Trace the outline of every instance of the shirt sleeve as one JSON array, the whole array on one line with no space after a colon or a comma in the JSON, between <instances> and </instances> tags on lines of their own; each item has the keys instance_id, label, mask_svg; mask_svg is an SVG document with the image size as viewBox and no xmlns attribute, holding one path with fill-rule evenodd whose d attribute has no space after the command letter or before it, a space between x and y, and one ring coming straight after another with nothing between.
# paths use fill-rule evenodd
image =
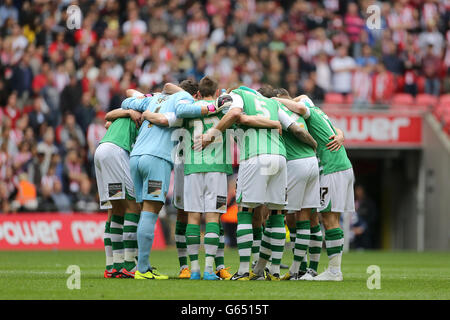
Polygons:
<instances>
[{"instance_id":1,"label":"shirt sleeve","mask_svg":"<svg viewBox=\"0 0 450 320\"><path fill-rule=\"evenodd\" d=\"M201 116L201 110L202 110L200 105L195 105L194 102L195 102L193 98L190 94L185 91L182 91L175 94L177 100L175 104L175 111L176 117L181 118L197 118Z\"/></svg>"},{"instance_id":2,"label":"shirt sleeve","mask_svg":"<svg viewBox=\"0 0 450 320\"><path fill-rule=\"evenodd\" d=\"M177 118L175 113L173 112L162 113L167 118L169 127L181 127L183 124L183 119L181 118Z\"/></svg>"},{"instance_id":3,"label":"shirt sleeve","mask_svg":"<svg viewBox=\"0 0 450 320\"><path fill-rule=\"evenodd\" d=\"M288 113L281 108L279 106L278 111L278 117L284 131L288 129L290 125L295 122L294 119L291 118Z\"/></svg>"},{"instance_id":4,"label":"shirt sleeve","mask_svg":"<svg viewBox=\"0 0 450 320\"><path fill-rule=\"evenodd\" d=\"M235 108L239 108L243 110L244 108L244 104L243 100L241 96L235 93L231 92L230 95L232 97L233 101L231 107L230 105L230 109Z\"/></svg>"},{"instance_id":5,"label":"shirt sleeve","mask_svg":"<svg viewBox=\"0 0 450 320\"><path fill-rule=\"evenodd\" d=\"M140 99L132 97L131 97L124 99L121 105L121 108L126 110L131 109L141 112L144 112L149 104L151 98L140 98Z\"/></svg>"}]
</instances>

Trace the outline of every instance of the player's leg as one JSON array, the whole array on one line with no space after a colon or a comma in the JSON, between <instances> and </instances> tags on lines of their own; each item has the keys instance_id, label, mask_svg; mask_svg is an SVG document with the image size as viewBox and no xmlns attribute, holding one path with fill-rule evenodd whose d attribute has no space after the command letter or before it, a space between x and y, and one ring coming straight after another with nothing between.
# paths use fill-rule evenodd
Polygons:
<instances>
[{"instance_id":1,"label":"player's leg","mask_svg":"<svg viewBox=\"0 0 450 320\"><path fill-rule=\"evenodd\" d=\"M216 275L222 279L227 280L228 280L233 276L227 271L231 268L225 266L224 252L225 246L225 240L224 229L222 223L219 223L220 227L219 242L219 244L215 258L216 271Z\"/></svg>"},{"instance_id":2,"label":"player's leg","mask_svg":"<svg viewBox=\"0 0 450 320\"><path fill-rule=\"evenodd\" d=\"M123 232L124 254L124 268L123 273L130 277L134 277L137 262L138 250L137 233L137 229L140 218L140 205L135 202L135 200L125 200L125 210Z\"/></svg>"},{"instance_id":3,"label":"player's leg","mask_svg":"<svg viewBox=\"0 0 450 320\"><path fill-rule=\"evenodd\" d=\"M268 280L280 280L280 266L286 239L286 233L283 210L287 202L287 173L286 160L284 157L277 155L262 155L266 157L265 163L270 163L271 168L274 168L273 173L269 178L266 191L266 200L268 209L271 211L268 221L270 229L268 234L270 238L271 258L271 263L269 268L269 272L267 276ZM263 240L260 248L263 248Z\"/></svg>"},{"instance_id":4,"label":"player's leg","mask_svg":"<svg viewBox=\"0 0 450 320\"><path fill-rule=\"evenodd\" d=\"M193 173L184 176L184 184L187 188L184 188L184 208L187 213L188 211L188 219L185 236L186 236L187 253L189 257L191 266L191 274L190 279L197 280L201 279L200 271L200 267L198 259L200 247L200 235L201 213L205 212L204 203L203 186L204 188L204 177L202 173Z\"/></svg>"},{"instance_id":5,"label":"player's leg","mask_svg":"<svg viewBox=\"0 0 450 320\"><path fill-rule=\"evenodd\" d=\"M173 173L174 172L173 202L173 203L177 211L177 219L175 229L175 241L180 269L179 278L182 279L189 279L191 275L188 263L187 249L186 244L186 236L185 236L188 218L188 214L184 210L184 162L178 157L175 158Z\"/></svg>"},{"instance_id":6,"label":"player's leg","mask_svg":"<svg viewBox=\"0 0 450 320\"><path fill-rule=\"evenodd\" d=\"M202 173L203 179L203 204L205 212L205 220L206 226L204 243L205 253L205 266L203 279L210 280L228 279L232 276L224 269L224 243L220 253L221 259L218 255L221 234L220 215L226 213L227 207L227 201L228 183L226 173L220 172L209 172L205 173ZM218 273L213 267L215 261L216 263L216 268L222 266ZM222 235L222 240L224 241L223 233Z\"/></svg>"},{"instance_id":7,"label":"player's leg","mask_svg":"<svg viewBox=\"0 0 450 320\"><path fill-rule=\"evenodd\" d=\"M171 164L165 160L160 158L148 155L130 158L131 174L134 182L136 174L133 173L136 168L139 176L139 181L141 184L139 188L142 193L140 198L135 184L137 202L138 200L143 199L143 205L137 230L138 250L138 269L135 274L135 279L168 279L168 276L160 274L156 269L152 267L149 260L153 243L155 228L159 213L165 201L170 182L171 169ZM136 164L133 158L138 158Z\"/></svg>"},{"instance_id":8,"label":"player's leg","mask_svg":"<svg viewBox=\"0 0 450 320\"><path fill-rule=\"evenodd\" d=\"M99 196L100 204L100 209L107 210L108 214L105 224L104 237L103 235L104 242L106 261L106 268L104 272L104 278L111 278L113 273L113 257L111 240L110 227L112 212L112 207L110 201L108 201L108 189L107 185L103 180L103 173L102 169L103 165L103 154L107 151L103 151L105 145L101 144L96 150L94 154L94 162L96 179Z\"/></svg>"},{"instance_id":9,"label":"player's leg","mask_svg":"<svg viewBox=\"0 0 450 320\"><path fill-rule=\"evenodd\" d=\"M125 210L121 201L119 200L111 200L112 208L112 212L110 228L111 242L112 246L113 260L113 270L114 272L113 277L122 277L121 272L124 267L124 253L123 234L124 212Z\"/></svg>"},{"instance_id":10,"label":"player's leg","mask_svg":"<svg viewBox=\"0 0 450 320\"><path fill-rule=\"evenodd\" d=\"M256 156L240 163L238 174L236 193L238 208L237 242L240 262L238 271L233 276L230 280L249 280L250 274L250 262L253 243L253 218L254 208L258 207L264 203L264 197L267 184L267 177L260 174L259 169L258 160Z\"/></svg>"},{"instance_id":11,"label":"player's leg","mask_svg":"<svg viewBox=\"0 0 450 320\"><path fill-rule=\"evenodd\" d=\"M178 208L177 217L175 232L175 239L177 251L178 258L180 267L180 271L179 278L186 279L190 278L191 274L188 263L187 247L186 240L186 231L188 220L188 214L183 210Z\"/></svg>"},{"instance_id":12,"label":"player's leg","mask_svg":"<svg viewBox=\"0 0 450 320\"><path fill-rule=\"evenodd\" d=\"M260 206L256 208L255 207L252 220L253 236L253 240L251 252L252 254L252 269L255 266L259 258L259 254L263 233L263 220L265 216L267 209L265 206Z\"/></svg>"},{"instance_id":13,"label":"player's leg","mask_svg":"<svg viewBox=\"0 0 450 320\"><path fill-rule=\"evenodd\" d=\"M319 214L316 210L312 210L310 222L311 223L310 234L310 243L308 251L309 259L309 266L310 267L306 268L306 259L303 261L299 269L306 272L299 280L312 280L318 273L318 267L320 259L321 251L322 251L323 237L319 219Z\"/></svg>"},{"instance_id":14,"label":"player's leg","mask_svg":"<svg viewBox=\"0 0 450 320\"><path fill-rule=\"evenodd\" d=\"M294 258L291 266L289 270L289 274L295 278L297 278L301 263L306 260L306 255L308 248L310 240L310 215L311 209L305 208L296 213L296 236L294 250Z\"/></svg>"},{"instance_id":15,"label":"player's leg","mask_svg":"<svg viewBox=\"0 0 450 320\"><path fill-rule=\"evenodd\" d=\"M104 273L104 277L107 278L111 278L113 271L112 273L113 265L113 259L112 248L110 230L111 217L112 213L112 209L108 209L108 215L107 220L105 224L104 237L103 236L104 242L106 261L106 268Z\"/></svg>"},{"instance_id":16,"label":"player's leg","mask_svg":"<svg viewBox=\"0 0 450 320\"><path fill-rule=\"evenodd\" d=\"M354 209L353 188L353 172L351 169L330 174L321 177L321 193L323 200L322 218L325 230L325 240L328 258L329 258L329 265L326 271L314 278L314 280L319 280L342 281L343 279L341 268L342 255L344 242L344 233L340 225L340 213Z\"/></svg>"},{"instance_id":17,"label":"player's leg","mask_svg":"<svg viewBox=\"0 0 450 320\"><path fill-rule=\"evenodd\" d=\"M286 225L287 225L289 232L289 241L290 239L289 245L286 245L286 248L287 247L293 251L294 249L296 234L296 214L295 212L287 211L289 212L285 212Z\"/></svg>"},{"instance_id":18,"label":"player's leg","mask_svg":"<svg viewBox=\"0 0 450 320\"><path fill-rule=\"evenodd\" d=\"M253 208L239 206L238 211L237 218L238 222L236 234L237 238L237 243L239 255L239 268L237 272L232 276L231 280L249 280L250 266L251 250L253 243L253 233L252 222Z\"/></svg>"},{"instance_id":19,"label":"player's leg","mask_svg":"<svg viewBox=\"0 0 450 320\"><path fill-rule=\"evenodd\" d=\"M191 273L190 280L200 280L200 266L199 261L200 239L200 234L201 212L188 212L188 223L186 229L186 236L187 252L190 260L191 268Z\"/></svg>"},{"instance_id":20,"label":"player's leg","mask_svg":"<svg viewBox=\"0 0 450 320\"><path fill-rule=\"evenodd\" d=\"M221 279L214 273L214 262L217 252L219 245L220 239L220 228L219 223L220 217L220 213L216 212L207 212L205 215L205 224L206 222L205 231L204 245L205 251L205 266L203 278L205 280L217 280Z\"/></svg>"}]
</instances>

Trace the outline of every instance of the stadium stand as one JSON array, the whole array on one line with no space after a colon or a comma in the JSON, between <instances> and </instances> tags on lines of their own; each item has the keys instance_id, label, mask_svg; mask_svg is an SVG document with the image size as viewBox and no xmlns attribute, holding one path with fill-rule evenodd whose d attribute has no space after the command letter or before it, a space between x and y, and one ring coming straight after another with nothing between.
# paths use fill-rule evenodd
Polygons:
<instances>
[{"instance_id":1,"label":"stadium stand","mask_svg":"<svg viewBox=\"0 0 450 320\"><path fill-rule=\"evenodd\" d=\"M358 105L369 110L379 105L397 107L434 106L433 113L450 136L450 34L449 25L450 5L448 1L419 1L377 2L381 7L381 30L368 29L365 23L368 1L357 1L357 13L349 13L350 1L304 1L208 0L200 2L175 0L131 1L77 1L83 17L80 28L69 28L67 8L71 1L21 1L5 0L0 3L0 212L27 211L27 207L12 205L20 199L21 181L26 178L37 190L38 210L61 211L61 203L70 203L64 210L82 211L97 210L93 166L93 153L104 131L104 113L119 106L127 88L136 88L144 93L158 90L167 81L177 82L190 77L196 79L209 75L216 77L224 89L239 82L256 89L263 83L286 88L292 96L306 92L315 102L324 99L325 103L346 106ZM351 66L350 78L364 79L344 97L334 90L336 76L329 63L342 45L347 49L345 59Z\"/></svg>"}]
</instances>

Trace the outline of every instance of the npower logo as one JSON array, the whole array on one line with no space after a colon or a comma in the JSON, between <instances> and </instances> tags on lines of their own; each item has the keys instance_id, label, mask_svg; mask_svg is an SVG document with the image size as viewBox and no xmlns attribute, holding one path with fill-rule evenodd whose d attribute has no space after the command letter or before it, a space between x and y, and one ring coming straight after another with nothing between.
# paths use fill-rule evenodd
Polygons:
<instances>
[{"instance_id":1,"label":"npower logo","mask_svg":"<svg viewBox=\"0 0 450 320\"><path fill-rule=\"evenodd\" d=\"M53 221L49 222L45 221L14 221L16 222L6 221L0 224L0 241L4 240L11 245L26 244L24 245L33 244L44 244L48 245L53 244L58 244L59 242L58 230L62 229L62 223L59 221Z\"/></svg>"},{"instance_id":2,"label":"npower logo","mask_svg":"<svg viewBox=\"0 0 450 320\"><path fill-rule=\"evenodd\" d=\"M346 117L334 116L330 116L334 125L344 131L346 140L363 141L388 142L410 142L402 140L407 140L420 138L420 127L412 125L411 119L408 117L397 117L393 118L383 117L372 117L350 116ZM402 132L405 133L403 138ZM419 141L411 141L414 142L421 142Z\"/></svg>"},{"instance_id":3,"label":"npower logo","mask_svg":"<svg viewBox=\"0 0 450 320\"><path fill-rule=\"evenodd\" d=\"M99 241L103 241L104 221L71 221L65 224L59 220L52 221L6 221L0 222L0 243L6 243L13 246L18 245L58 245L63 240L62 237L68 238L69 242L78 245L92 245Z\"/></svg>"}]
</instances>

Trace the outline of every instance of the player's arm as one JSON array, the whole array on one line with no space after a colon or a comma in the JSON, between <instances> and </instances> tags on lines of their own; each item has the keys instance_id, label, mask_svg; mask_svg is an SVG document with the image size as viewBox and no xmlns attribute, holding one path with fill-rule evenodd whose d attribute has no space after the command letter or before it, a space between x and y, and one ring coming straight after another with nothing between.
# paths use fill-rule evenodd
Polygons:
<instances>
[{"instance_id":1,"label":"player's arm","mask_svg":"<svg viewBox=\"0 0 450 320\"><path fill-rule=\"evenodd\" d=\"M200 151L205 148L214 141L214 139L219 133L223 133L225 130L229 128L240 119L243 111L243 103L242 98L236 95L236 97L233 97L233 104L230 109L219 122L217 125L209 129L205 134L195 137L194 138L193 150Z\"/></svg>"},{"instance_id":2,"label":"player's arm","mask_svg":"<svg viewBox=\"0 0 450 320\"><path fill-rule=\"evenodd\" d=\"M166 83L163 88L163 92L170 95L170 94L174 94L178 92L182 91L184 90L180 87L172 83Z\"/></svg>"},{"instance_id":3,"label":"player's arm","mask_svg":"<svg viewBox=\"0 0 450 320\"><path fill-rule=\"evenodd\" d=\"M126 92L126 96L129 97L145 97L145 94L142 93L137 90L133 89L127 89Z\"/></svg>"},{"instance_id":4,"label":"player's arm","mask_svg":"<svg viewBox=\"0 0 450 320\"><path fill-rule=\"evenodd\" d=\"M336 151L340 149L340 148L343 144L345 140L344 132L340 129L336 127L333 126L333 127L336 132L336 134L329 137L329 139L333 141L331 141L326 145L328 150L332 151Z\"/></svg>"},{"instance_id":5,"label":"player's arm","mask_svg":"<svg viewBox=\"0 0 450 320\"><path fill-rule=\"evenodd\" d=\"M276 120L271 120L267 118L260 116L252 116L243 114L242 113L238 119L237 118L237 123L243 125L251 127L260 128L278 129L281 134L282 128L282 126L280 122Z\"/></svg>"},{"instance_id":6,"label":"player's arm","mask_svg":"<svg viewBox=\"0 0 450 320\"><path fill-rule=\"evenodd\" d=\"M105 120L108 121L112 122L117 119L120 118L129 118L135 122L137 128L141 125L141 113L132 109L130 109L126 110L121 108L118 108L108 112L105 116Z\"/></svg>"},{"instance_id":7,"label":"player's arm","mask_svg":"<svg viewBox=\"0 0 450 320\"><path fill-rule=\"evenodd\" d=\"M307 144L313 148L315 151L317 147L317 143L315 140L309 133L307 130L301 127L297 123L293 123L289 126L288 131L290 132L299 140Z\"/></svg>"},{"instance_id":8,"label":"player's arm","mask_svg":"<svg viewBox=\"0 0 450 320\"><path fill-rule=\"evenodd\" d=\"M288 108L290 110L296 113L301 115L305 118L309 118L309 109L303 102L299 101L297 102L293 100L282 98L275 97L271 99L273 99L278 101Z\"/></svg>"},{"instance_id":9,"label":"player's arm","mask_svg":"<svg viewBox=\"0 0 450 320\"><path fill-rule=\"evenodd\" d=\"M174 112L159 113L155 113L148 110L146 110L142 115L142 121L147 120L153 124L160 126L171 127L181 127L183 124L183 119L181 118L177 118Z\"/></svg>"}]
</instances>

